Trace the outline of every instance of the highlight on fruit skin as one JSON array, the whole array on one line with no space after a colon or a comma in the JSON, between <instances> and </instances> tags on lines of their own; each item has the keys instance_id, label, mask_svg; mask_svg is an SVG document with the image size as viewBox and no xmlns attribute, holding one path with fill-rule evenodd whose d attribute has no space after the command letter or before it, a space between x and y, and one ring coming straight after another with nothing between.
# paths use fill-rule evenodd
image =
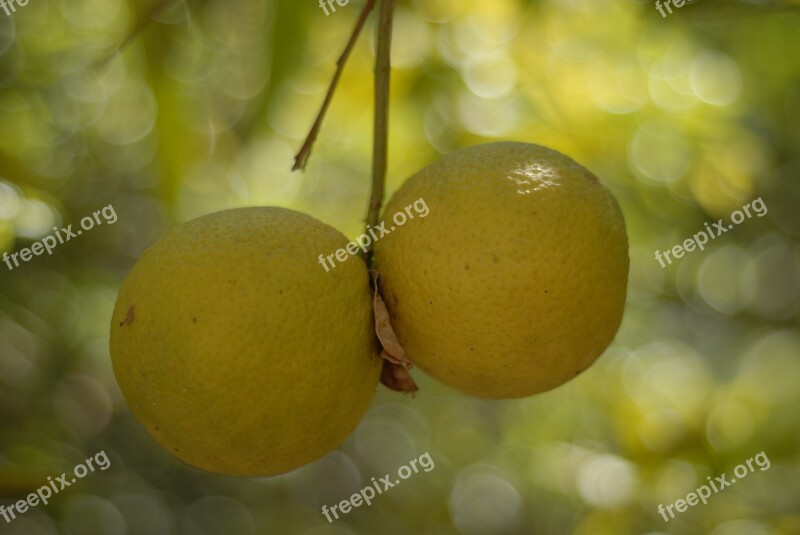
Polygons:
<instances>
[{"instance_id":1,"label":"highlight on fruit skin","mask_svg":"<svg viewBox=\"0 0 800 535\"><path fill-rule=\"evenodd\" d=\"M371 294L366 264L356 257L327 273L317 266L317 255L342 248L348 241L341 233L305 214L281 208L245 208L210 214L177 227L145 251L124 282L113 313L110 343L114 372L131 412L159 444L187 463L212 472L246 476L265 476L289 471L323 456L341 444L366 412L377 386L381 370L372 323Z\"/></svg>"},{"instance_id":2,"label":"highlight on fruit skin","mask_svg":"<svg viewBox=\"0 0 800 535\"><path fill-rule=\"evenodd\" d=\"M465 393L486 398L518 398L553 389L586 370L609 345L618 330L624 310L629 262L627 237L623 216L615 199L590 171L558 152L533 144L505 142L473 146L448 155L421 170L401 186L384 208L385 220L413 199L424 197L431 210L428 216L390 234L375 244L375 267L383 278L382 291L396 335L413 363L434 378Z\"/></svg>"}]
</instances>

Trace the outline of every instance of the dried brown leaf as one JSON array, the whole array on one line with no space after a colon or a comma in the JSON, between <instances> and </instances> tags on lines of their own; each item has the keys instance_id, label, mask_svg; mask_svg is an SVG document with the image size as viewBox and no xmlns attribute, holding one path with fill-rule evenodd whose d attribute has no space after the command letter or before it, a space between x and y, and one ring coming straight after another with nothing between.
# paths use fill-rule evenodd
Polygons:
<instances>
[{"instance_id":1,"label":"dried brown leaf","mask_svg":"<svg viewBox=\"0 0 800 535\"><path fill-rule=\"evenodd\" d=\"M388 360L384 360L381 376L381 383L391 390L406 393L414 393L419 389L410 374L407 368L401 365L395 364Z\"/></svg>"},{"instance_id":2,"label":"dried brown leaf","mask_svg":"<svg viewBox=\"0 0 800 535\"><path fill-rule=\"evenodd\" d=\"M416 392L418 388L409 372L413 365L398 340L392 326L387 307L380 293L380 274L375 270L370 270L374 288L373 307L376 333L382 346L381 356L384 360L381 381L384 385L393 390L403 392Z\"/></svg>"}]
</instances>

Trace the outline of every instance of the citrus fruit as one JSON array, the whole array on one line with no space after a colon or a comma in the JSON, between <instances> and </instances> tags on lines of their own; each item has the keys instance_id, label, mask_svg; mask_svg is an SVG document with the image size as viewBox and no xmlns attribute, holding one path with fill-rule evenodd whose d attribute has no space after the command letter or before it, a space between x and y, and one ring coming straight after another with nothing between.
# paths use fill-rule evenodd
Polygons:
<instances>
[{"instance_id":1,"label":"citrus fruit","mask_svg":"<svg viewBox=\"0 0 800 535\"><path fill-rule=\"evenodd\" d=\"M475 146L447 155L410 178L394 195L384 210L384 227L391 232L375 244L375 262L383 280L382 292L397 336L412 362L436 379L466 393L487 398L517 398L552 389L585 370L606 349L618 329L624 309L629 261L625 223L617 202L592 173L559 152L531 144L505 142ZM430 213L398 225L404 218L393 216L422 197Z\"/></svg>"},{"instance_id":2,"label":"citrus fruit","mask_svg":"<svg viewBox=\"0 0 800 535\"><path fill-rule=\"evenodd\" d=\"M317 261L319 254L331 254L348 242L337 230L301 213L282 208L244 208L207 215L176 228L145 251L124 282L113 314L110 343L114 371L130 410L159 444L187 463L209 471L233 475L262 476L286 472L317 459L336 448L356 426L375 394L381 369L372 324L371 294L365 262L355 256L327 271Z\"/></svg>"}]
</instances>

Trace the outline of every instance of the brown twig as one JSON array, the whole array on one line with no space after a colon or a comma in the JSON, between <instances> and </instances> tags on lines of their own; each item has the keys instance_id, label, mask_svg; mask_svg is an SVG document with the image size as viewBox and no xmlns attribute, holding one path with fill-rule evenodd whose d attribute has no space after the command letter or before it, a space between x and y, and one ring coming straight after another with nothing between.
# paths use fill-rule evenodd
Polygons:
<instances>
[{"instance_id":1,"label":"brown twig","mask_svg":"<svg viewBox=\"0 0 800 535\"><path fill-rule=\"evenodd\" d=\"M136 23L134 27L112 53L92 64L94 69L100 70L106 67L110 61L114 58L138 36L154 18L159 13L172 5L174 0L157 0Z\"/></svg>"},{"instance_id":2,"label":"brown twig","mask_svg":"<svg viewBox=\"0 0 800 535\"><path fill-rule=\"evenodd\" d=\"M376 0L367 0L348 42L343 52L336 62L336 70L321 108L309 133L299 152L295 155L295 161L292 170L304 169L310 156L312 148L321 127L322 122L329 106L331 102L345 65L355 45L368 16L375 4Z\"/></svg>"}]
</instances>

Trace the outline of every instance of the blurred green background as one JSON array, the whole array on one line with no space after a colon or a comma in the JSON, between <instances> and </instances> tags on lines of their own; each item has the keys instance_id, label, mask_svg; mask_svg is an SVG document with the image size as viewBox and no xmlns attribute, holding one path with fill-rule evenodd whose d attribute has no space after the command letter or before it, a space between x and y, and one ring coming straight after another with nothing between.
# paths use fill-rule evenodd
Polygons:
<instances>
[{"instance_id":1,"label":"blurred green background","mask_svg":"<svg viewBox=\"0 0 800 535\"><path fill-rule=\"evenodd\" d=\"M380 388L371 411L341 449L293 473L263 480L220 477L186 467L160 448L131 417L113 378L108 353L108 323L118 286L142 250L173 225L212 211L247 205L279 205L308 212L354 238L363 226L369 192L374 14L353 54L305 174L291 173L292 157L308 131L363 2L354 1L326 17L314 0L179 0L158 11L124 51L99 68L132 29L147 21L153 4L102 0L35 0L0 21L0 250L11 253L112 203L119 218L10 271L0 263L0 504L9 504L102 449L112 464L9 524L0 517L0 535L91 534L465 534L629 534L800 535L800 209L800 10L797 2L699 0L663 18L648 0L411 0L398 2L394 46L388 191L440 154L498 138L535 142L563 151L595 172L619 199L627 220L632 260L627 310L618 339L591 370L555 391L523 400L485 401L458 394L414 371L421 390L414 398ZM436 465L330 525L320 511L427 451ZM655 249L667 249L760 196L769 214L751 219L663 270L654 259ZM763 450L772 467L754 473L666 524L656 511Z\"/></svg>"}]
</instances>

